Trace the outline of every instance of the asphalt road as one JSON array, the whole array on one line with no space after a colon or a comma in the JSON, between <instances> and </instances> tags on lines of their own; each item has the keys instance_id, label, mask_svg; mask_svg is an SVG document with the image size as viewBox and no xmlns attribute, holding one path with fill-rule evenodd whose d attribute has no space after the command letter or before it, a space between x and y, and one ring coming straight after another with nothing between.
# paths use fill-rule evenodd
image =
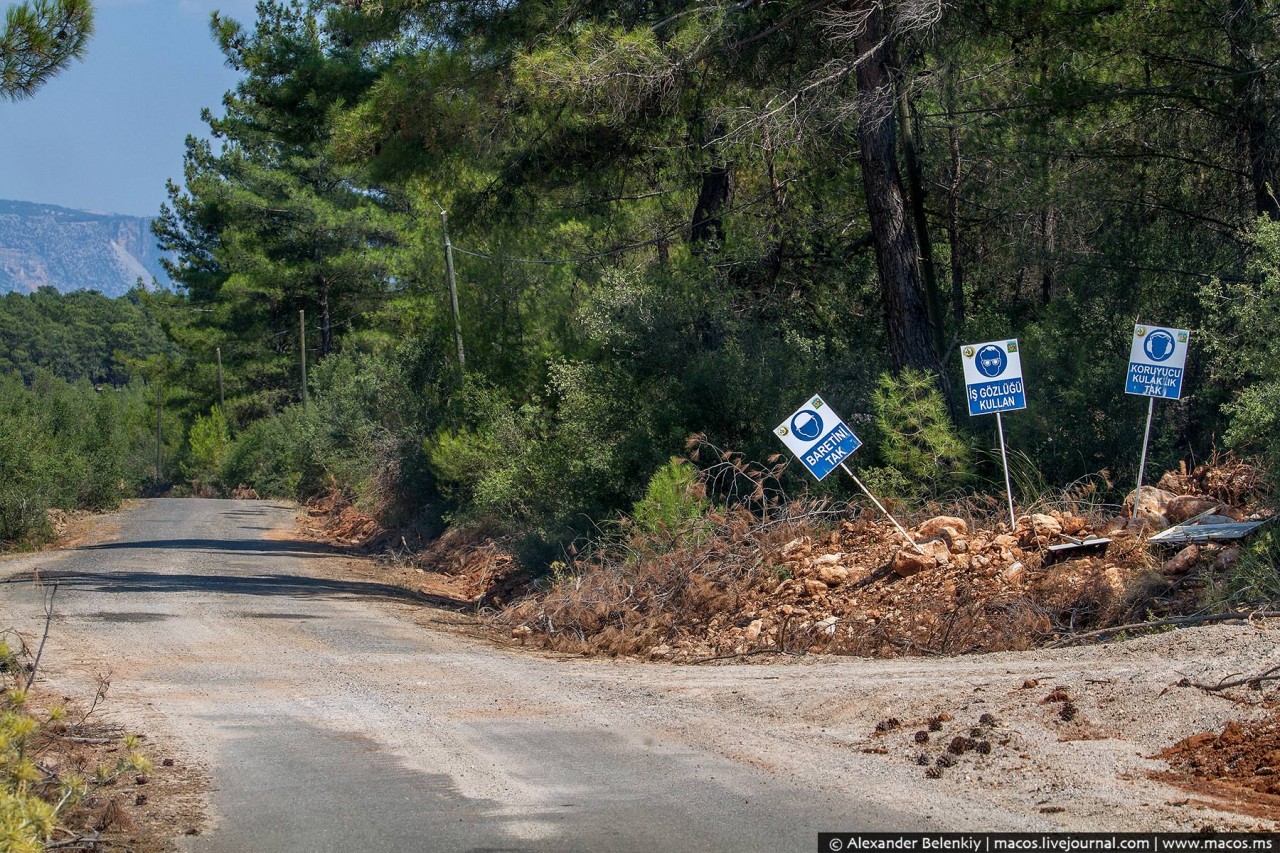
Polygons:
<instances>
[{"instance_id":1,"label":"asphalt road","mask_svg":"<svg viewBox=\"0 0 1280 853\"><path fill-rule=\"evenodd\" d=\"M683 700L674 703L658 685L668 667L564 660L496 647L431 625L432 611L397 588L346 576L330 548L290 537L294 508L262 502L153 499L108 520L110 540L1 564L0 606L30 632L43 619L39 596L25 577L37 567L44 581L59 581L55 620L45 665L55 683L109 668L113 672L112 707L174 737L207 764L212 781L209 831L180 843L192 853L263 851L548 851L813 850L819 830L940 829L921 803L895 802L869 778L859 778L857 758L805 758L804 742L774 714L730 714L737 691L721 672L706 677L716 700L703 708L700 674L683 669ZM743 683L779 678L766 668L741 667Z\"/></svg>"}]
</instances>

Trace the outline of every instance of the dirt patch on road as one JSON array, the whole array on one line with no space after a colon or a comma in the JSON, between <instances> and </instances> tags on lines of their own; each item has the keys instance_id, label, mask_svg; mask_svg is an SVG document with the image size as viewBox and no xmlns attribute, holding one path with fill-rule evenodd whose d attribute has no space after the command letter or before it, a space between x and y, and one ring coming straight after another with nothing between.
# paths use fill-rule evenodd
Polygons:
<instances>
[{"instance_id":1,"label":"dirt patch on road","mask_svg":"<svg viewBox=\"0 0 1280 853\"><path fill-rule=\"evenodd\" d=\"M1161 751L1157 757L1168 762L1172 770L1155 776L1197 795L1211 797L1209 805L1271 820L1280 820L1280 715L1274 711L1261 720L1228 722L1220 732L1203 732L1192 735Z\"/></svg>"},{"instance_id":2,"label":"dirt patch on road","mask_svg":"<svg viewBox=\"0 0 1280 853\"><path fill-rule=\"evenodd\" d=\"M306 503L297 518L300 533L310 540L334 544L349 548L352 554L376 558L379 569L374 574L385 582L395 583L428 597L443 605L459 608L503 607L527 591L532 577L521 570L511 550L494 531L481 527L451 527L437 538L427 541L417 532L385 529L372 517L362 512L339 492L332 491ZM268 537L295 535L278 531Z\"/></svg>"},{"instance_id":3,"label":"dirt patch on road","mask_svg":"<svg viewBox=\"0 0 1280 853\"><path fill-rule=\"evenodd\" d=\"M85 511L67 511L51 509L48 514L51 539L34 548L15 548L11 550L0 549L0 562L28 557L35 553L65 550L109 540L118 533L118 525L114 520L114 513L97 513ZM127 509L135 501L124 501L119 510Z\"/></svg>"}]
</instances>

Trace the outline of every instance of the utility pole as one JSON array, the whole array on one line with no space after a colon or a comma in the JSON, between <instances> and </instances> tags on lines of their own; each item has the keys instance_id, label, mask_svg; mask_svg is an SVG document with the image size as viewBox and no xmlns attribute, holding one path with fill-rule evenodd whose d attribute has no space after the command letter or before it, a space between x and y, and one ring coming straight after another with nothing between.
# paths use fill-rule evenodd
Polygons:
<instances>
[{"instance_id":1,"label":"utility pole","mask_svg":"<svg viewBox=\"0 0 1280 853\"><path fill-rule=\"evenodd\" d=\"M156 388L156 407L157 411L156 432L156 482L160 483L162 479L162 393L161 386L157 381Z\"/></svg>"},{"instance_id":2,"label":"utility pole","mask_svg":"<svg viewBox=\"0 0 1280 853\"><path fill-rule=\"evenodd\" d=\"M307 377L306 358L305 325L305 309L299 309L300 335L301 372L302 388L302 403L305 409L308 405Z\"/></svg>"},{"instance_id":3,"label":"utility pole","mask_svg":"<svg viewBox=\"0 0 1280 853\"><path fill-rule=\"evenodd\" d=\"M219 387L220 409L225 419L225 401L223 375L221 353L221 347L216 348L217 360L218 383Z\"/></svg>"},{"instance_id":4,"label":"utility pole","mask_svg":"<svg viewBox=\"0 0 1280 853\"><path fill-rule=\"evenodd\" d=\"M441 209L442 228L448 284L450 293L451 306L459 373L461 377L465 372L465 357L462 336L452 247L448 232L447 211Z\"/></svg>"}]
</instances>

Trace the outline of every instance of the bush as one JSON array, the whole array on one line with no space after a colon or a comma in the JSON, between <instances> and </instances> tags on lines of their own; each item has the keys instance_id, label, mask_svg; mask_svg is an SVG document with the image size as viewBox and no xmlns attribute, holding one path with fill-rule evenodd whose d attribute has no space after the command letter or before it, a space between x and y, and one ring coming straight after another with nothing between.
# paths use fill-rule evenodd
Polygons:
<instances>
[{"instance_id":1,"label":"bush","mask_svg":"<svg viewBox=\"0 0 1280 853\"><path fill-rule=\"evenodd\" d=\"M690 532L696 533L702 528L706 513L710 506L703 486L694 467L684 460L674 457L651 477L645 495L633 508L632 519L639 532L674 542Z\"/></svg>"},{"instance_id":2,"label":"bush","mask_svg":"<svg viewBox=\"0 0 1280 853\"><path fill-rule=\"evenodd\" d=\"M47 510L59 501L57 450L50 435L42 429L34 412L20 400L0 400L0 540L11 542L41 536L47 532Z\"/></svg>"},{"instance_id":3,"label":"bush","mask_svg":"<svg viewBox=\"0 0 1280 853\"><path fill-rule=\"evenodd\" d=\"M321 362L315 369L311 405L307 413L307 454L320 476L310 488L335 487L373 512L394 498L389 495L375 495L380 478L413 446L420 445L404 406L413 395L397 364L388 358L357 352L334 355Z\"/></svg>"},{"instance_id":4,"label":"bush","mask_svg":"<svg viewBox=\"0 0 1280 853\"><path fill-rule=\"evenodd\" d=\"M305 437L306 417L301 407L291 407L278 415L258 421L238 436L228 449L218 472L218 479L227 486L249 485L262 497L294 499L307 496L309 479L314 480L315 468L308 456Z\"/></svg>"},{"instance_id":5,"label":"bush","mask_svg":"<svg viewBox=\"0 0 1280 853\"><path fill-rule=\"evenodd\" d=\"M526 533L546 543L560 541L630 501L632 457L623 455L623 442L634 435L625 429L628 419L624 408L631 398L612 385L612 373L582 364L560 363L552 366L545 396L516 408L498 391L473 378L459 397L462 409L459 426L439 432L425 444L430 467L460 515L494 524L510 533ZM655 452L646 442L640 452L647 457Z\"/></svg>"},{"instance_id":6,"label":"bush","mask_svg":"<svg viewBox=\"0 0 1280 853\"><path fill-rule=\"evenodd\" d=\"M1229 608L1248 606L1274 605L1280 603L1280 531L1269 529L1256 534L1243 548L1240 557L1223 579L1218 593L1223 603Z\"/></svg>"},{"instance_id":7,"label":"bush","mask_svg":"<svg viewBox=\"0 0 1280 853\"><path fill-rule=\"evenodd\" d=\"M43 776L26 754L27 748L39 728L36 720L22 712L10 693L3 702L10 707L0 713L0 781L0 849L10 853L40 853L55 829L56 813L54 805L32 793L32 787Z\"/></svg>"},{"instance_id":8,"label":"bush","mask_svg":"<svg viewBox=\"0 0 1280 853\"><path fill-rule=\"evenodd\" d=\"M529 479L521 469L530 456L535 439L531 407L520 414L495 390L471 379L459 396L464 424L452 429L442 429L423 443L429 467L440 484L441 491L460 511L491 520L505 520L504 528L511 529L511 523L531 515L534 496L529 493Z\"/></svg>"},{"instance_id":9,"label":"bush","mask_svg":"<svg viewBox=\"0 0 1280 853\"><path fill-rule=\"evenodd\" d=\"M907 368L896 376L886 373L880 376L873 397L876 429L879 436L878 451L883 461L901 476L883 470L873 479L893 497L910 497L924 493L932 496L961 484L973 476L972 450L956 429L950 418L946 404L931 375ZM899 493L899 489L906 489L908 494Z\"/></svg>"},{"instance_id":10,"label":"bush","mask_svg":"<svg viewBox=\"0 0 1280 853\"><path fill-rule=\"evenodd\" d=\"M427 469L423 435L423 397L411 387L408 371L393 355L383 356L357 352L332 355L315 368L309 407L295 405L253 423L231 442L217 468L217 477L225 489L245 484L264 496L303 500L335 489L386 523L414 523L422 512L432 513L432 504L438 502L434 477ZM207 424L201 432L199 421L192 431L193 455L197 442L214 445L215 424ZM474 477L467 469L477 460L467 459L456 476L463 479Z\"/></svg>"},{"instance_id":11,"label":"bush","mask_svg":"<svg viewBox=\"0 0 1280 853\"><path fill-rule=\"evenodd\" d=\"M38 541L48 532L47 509L112 509L147 476L140 449L149 441L147 431L141 427L147 408L140 389L106 390L99 392L85 382L74 386L43 373L29 389L14 377L0 378L0 541Z\"/></svg>"},{"instance_id":12,"label":"bush","mask_svg":"<svg viewBox=\"0 0 1280 853\"><path fill-rule=\"evenodd\" d=\"M211 409L209 416L198 416L188 435L189 448L188 461L183 464L184 472L189 479L207 479L216 476L231 443L229 427L220 407L216 406Z\"/></svg>"}]
</instances>

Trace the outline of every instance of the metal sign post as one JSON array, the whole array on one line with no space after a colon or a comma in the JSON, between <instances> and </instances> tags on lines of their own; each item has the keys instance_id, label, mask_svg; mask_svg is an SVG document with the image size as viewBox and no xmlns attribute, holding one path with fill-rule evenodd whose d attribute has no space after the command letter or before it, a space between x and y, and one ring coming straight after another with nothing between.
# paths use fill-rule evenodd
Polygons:
<instances>
[{"instance_id":1,"label":"metal sign post","mask_svg":"<svg viewBox=\"0 0 1280 853\"><path fill-rule=\"evenodd\" d=\"M1149 436L1154 410L1154 397L1150 397L1142 448L1141 457L1134 502L1133 517L1137 517L1140 504L1140 497L1145 474L1145 470L1148 448Z\"/></svg>"},{"instance_id":2,"label":"metal sign post","mask_svg":"<svg viewBox=\"0 0 1280 853\"><path fill-rule=\"evenodd\" d=\"M1011 531L1017 528L1015 508L1012 497L1010 476L1007 458L1006 447L1001 414L997 411L996 416L1001 454L1006 488L1006 493L1011 522Z\"/></svg>"},{"instance_id":3,"label":"metal sign post","mask_svg":"<svg viewBox=\"0 0 1280 853\"><path fill-rule=\"evenodd\" d=\"M815 395L774 429L775 433L815 478L821 481L837 467L842 468L895 526L907 541L921 554L925 553L898 522L845 464L845 460L861 446L862 442L833 410L827 406L820 396Z\"/></svg>"},{"instance_id":4,"label":"metal sign post","mask_svg":"<svg viewBox=\"0 0 1280 853\"><path fill-rule=\"evenodd\" d=\"M1012 496L1011 484L1001 412L1026 409L1025 388L1021 367L1018 341L1014 339L965 346L961 350L970 417L995 413L1010 517L1011 530L1016 528L1016 513Z\"/></svg>"},{"instance_id":5,"label":"metal sign post","mask_svg":"<svg viewBox=\"0 0 1280 853\"><path fill-rule=\"evenodd\" d=\"M924 551L921 547L908 533L903 527L888 511L881 503L846 465L841 463L840 467L850 476L857 485L873 502L876 506L894 525L902 535L918 553L925 555Z\"/></svg>"},{"instance_id":6,"label":"metal sign post","mask_svg":"<svg viewBox=\"0 0 1280 853\"><path fill-rule=\"evenodd\" d=\"M1149 326L1135 323L1125 393L1148 397L1149 403L1132 515L1135 520L1138 515L1149 444L1149 437L1156 398L1180 399L1190 334L1189 330Z\"/></svg>"}]
</instances>

